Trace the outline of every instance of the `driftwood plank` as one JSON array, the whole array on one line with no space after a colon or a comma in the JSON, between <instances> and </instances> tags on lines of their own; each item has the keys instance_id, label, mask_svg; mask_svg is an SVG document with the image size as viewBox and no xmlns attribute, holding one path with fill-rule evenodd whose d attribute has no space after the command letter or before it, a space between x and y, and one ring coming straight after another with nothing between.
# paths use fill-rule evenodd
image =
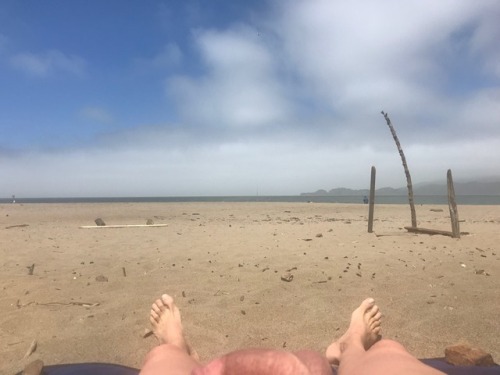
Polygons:
<instances>
[{"instance_id":1,"label":"driftwood plank","mask_svg":"<svg viewBox=\"0 0 500 375\"><path fill-rule=\"evenodd\" d=\"M445 231L432 229L421 228L417 227L405 226L405 229L410 232L415 233L419 233L433 235L443 235L447 236L454 237L453 233L449 231Z\"/></svg>"},{"instance_id":2,"label":"driftwood plank","mask_svg":"<svg viewBox=\"0 0 500 375\"><path fill-rule=\"evenodd\" d=\"M142 227L165 227L169 225L167 224L153 224L149 225L145 224L124 224L122 225L115 225L95 226L80 226L81 229L101 229L112 228L110 229L117 228L121 228Z\"/></svg>"}]
</instances>

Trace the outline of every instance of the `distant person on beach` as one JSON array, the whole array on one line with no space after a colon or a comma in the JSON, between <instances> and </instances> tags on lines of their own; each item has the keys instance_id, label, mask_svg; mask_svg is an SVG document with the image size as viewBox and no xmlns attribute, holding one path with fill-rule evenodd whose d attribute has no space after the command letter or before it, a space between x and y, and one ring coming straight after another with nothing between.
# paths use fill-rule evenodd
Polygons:
<instances>
[{"instance_id":1,"label":"distant person on beach","mask_svg":"<svg viewBox=\"0 0 500 375\"><path fill-rule=\"evenodd\" d=\"M381 314L378 307L372 298L365 299L352 313L350 325L346 332L326 349L325 356L310 350L291 352L277 350L247 349L236 351L215 359L206 365L200 364L197 353L190 347L184 336L180 313L171 296L164 294L153 303L150 314L150 321L153 327L153 332L161 343L148 354L140 374L145 375L173 374L214 375L233 374L246 375L255 374L292 375L325 375L333 373L332 366L338 367L338 374L400 375L405 374L433 375L444 374L424 364L408 353L402 345L394 341L381 339ZM327 316L327 321L336 318Z\"/></svg>"}]
</instances>

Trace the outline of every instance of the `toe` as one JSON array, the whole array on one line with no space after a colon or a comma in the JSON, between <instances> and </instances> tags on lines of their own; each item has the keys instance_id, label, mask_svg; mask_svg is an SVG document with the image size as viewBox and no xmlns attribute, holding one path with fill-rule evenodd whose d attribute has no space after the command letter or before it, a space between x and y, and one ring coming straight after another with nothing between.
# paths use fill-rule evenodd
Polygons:
<instances>
[{"instance_id":1,"label":"toe","mask_svg":"<svg viewBox=\"0 0 500 375\"><path fill-rule=\"evenodd\" d=\"M164 305L168 307L168 308L172 310L173 303L174 303L173 299L170 295L166 294L163 294L161 297L161 299Z\"/></svg>"},{"instance_id":2,"label":"toe","mask_svg":"<svg viewBox=\"0 0 500 375\"><path fill-rule=\"evenodd\" d=\"M160 320L160 316L156 311L152 310L151 310L150 314L151 315L149 316L157 322Z\"/></svg>"},{"instance_id":3,"label":"toe","mask_svg":"<svg viewBox=\"0 0 500 375\"><path fill-rule=\"evenodd\" d=\"M381 318L382 316L380 312L375 315L375 316L370 319L369 318L368 324L371 326L380 326L381 324Z\"/></svg>"},{"instance_id":4,"label":"toe","mask_svg":"<svg viewBox=\"0 0 500 375\"><path fill-rule=\"evenodd\" d=\"M368 324L374 324L372 323L379 321L380 323L381 318L381 314L378 310L376 313L368 317Z\"/></svg>"},{"instance_id":5,"label":"toe","mask_svg":"<svg viewBox=\"0 0 500 375\"><path fill-rule=\"evenodd\" d=\"M378 306L373 304L370 308L369 306L365 311L365 315L364 313L365 319L369 319L367 320L371 321L378 311Z\"/></svg>"},{"instance_id":6,"label":"toe","mask_svg":"<svg viewBox=\"0 0 500 375\"><path fill-rule=\"evenodd\" d=\"M362 302L360 306L363 311L366 311L373 307L374 303L375 302L373 298L367 298Z\"/></svg>"},{"instance_id":7,"label":"toe","mask_svg":"<svg viewBox=\"0 0 500 375\"><path fill-rule=\"evenodd\" d=\"M164 305L160 304L160 305L156 303L155 302L152 306L152 311L156 312L159 315L161 315L161 313L164 309L164 306L162 310L162 306Z\"/></svg>"},{"instance_id":8,"label":"toe","mask_svg":"<svg viewBox=\"0 0 500 375\"><path fill-rule=\"evenodd\" d=\"M369 326L371 327L369 327L372 332L374 332L378 329L380 332L381 326L380 321L376 322L374 322Z\"/></svg>"},{"instance_id":9,"label":"toe","mask_svg":"<svg viewBox=\"0 0 500 375\"><path fill-rule=\"evenodd\" d=\"M161 312L166 310L167 308L167 307L164 303L162 299L157 299L155 302L155 303Z\"/></svg>"}]
</instances>

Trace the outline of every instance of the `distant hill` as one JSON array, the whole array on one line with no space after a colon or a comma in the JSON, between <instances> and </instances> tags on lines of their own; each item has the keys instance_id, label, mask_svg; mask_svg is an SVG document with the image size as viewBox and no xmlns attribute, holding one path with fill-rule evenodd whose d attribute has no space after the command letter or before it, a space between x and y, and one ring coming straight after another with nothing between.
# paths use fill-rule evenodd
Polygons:
<instances>
[{"instance_id":1,"label":"distant hill","mask_svg":"<svg viewBox=\"0 0 500 375\"><path fill-rule=\"evenodd\" d=\"M484 180L464 182L454 182L455 191L456 195L500 195L500 178ZM369 195L369 189L353 189L341 187L332 189L328 191L322 189L315 192L307 193L301 193L302 196L365 196ZM413 187L414 195L447 195L447 188L446 184L430 183L424 183L422 184L415 184ZM407 195L407 186L398 188L385 187L376 189L376 194L380 196L388 196Z\"/></svg>"}]
</instances>

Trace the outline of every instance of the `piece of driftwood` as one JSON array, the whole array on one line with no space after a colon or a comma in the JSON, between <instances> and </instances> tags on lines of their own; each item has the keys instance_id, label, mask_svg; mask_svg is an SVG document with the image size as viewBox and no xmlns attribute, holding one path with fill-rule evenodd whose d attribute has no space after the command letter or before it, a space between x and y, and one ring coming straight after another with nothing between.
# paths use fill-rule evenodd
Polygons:
<instances>
[{"instance_id":1,"label":"piece of driftwood","mask_svg":"<svg viewBox=\"0 0 500 375\"><path fill-rule=\"evenodd\" d=\"M35 264L31 264L33 265L27 267L28 269L28 275L33 275L34 270L35 266Z\"/></svg>"},{"instance_id":2,"label":"piece of driftwood","mask_svg":"<svg viewBox=\"0 0 500 375\"><path fill-rule=\"evenodd\" d=\"M412 227L417 227L416 211L415 209L413 191L411 176L409 170L405 156L398 137L387 113L382 112L381 112L384 117L392 135L395 142L402 161L403 166L407 181L408 195L409 202L411 213L411 217Z\"/></svg>"},{"instance_id":3,"label":"piece of driftwood","mask_svg":"<svg viewBox=\"0 0 500 375\"><path fill-rule=\"evenodd\" d=\"M459 223L458 210L455 198L455 194L454 187L451 170L449 169L447 172L447 183L448 197L449 209L451 221L452 232L454 238L460 238L460 227Z\"/></svg>"},{"instance_id":4,"label":"piece of driftwood","mask_svg":"<svg viewBox=\"0 0 500 375\"><path fill-rule=\"evenodd\" d=\"M5 227L5 229L18 228L28 227L30 225L28 224L21 224L17 225L13 225Z\"/></svg>"},{"instance_id":5,"label":"piece of driftwood","mask_svg":"<svg viewBox=\"0 0 500 375\"><path fill-rule=\"evenodd\" d=\"M24 357L25 358L29 357L32 353L36 351L37 345L37 341L35 338L31 343Z\"/></svg>"},{"instance_id":6,"label":"piece of driftwood","mask_svg":"<svg viewBox=\"0 0 500 375\"><path fill-rule=\"evenodd\" d=\"M32 301L25 304L21 304L20 300L18 299L16 303L16 307L19 308L20 308L31 305L32 304L36 304L36 302Z\"/></svg>"},{"instance_id":7,"label":"piece of driftwood","mask_svg":"<svg viewBox=\"0 0 500 375\"><path fill-rule=\"evenodd\" d=\"M368 227L368 233L372 233L373 231L374 206L375 194L375 188L376 170L374 166L372 166L371 171L370 193L369 202L369 206Z\"/></svg>"},{"instance_id":8,"label":"piece of driftwood","mask_svg":"<svg viewBox=\"0 0 500 375\"><path fill-rule=\"evenodd\" d=\"M444 231L440 230L430 229L415 227L405 226L405 229L410 232L415 233L419 233L433 235L442 235L452 237L454 237L453 233L449 231Z\"/></svg>"},{"instance_id":9,"label":"piece of driftwood","mask_svg":"<svg viewBox=\"0 0 500 375\"><path fill-rule=\"evenodd\" d=\"M144 224L122 224L120 225L116 225L96 226L81 226L78 228L85 229L105 229L122 228L141 227L165 227L169 225L167 224L154 224L150 225Z\"/></svg>"},{"instance_id":10,"label":"piece of driftwood","mask_svg":"<svg viewBox=\"0 0 500 375\"><path fill-rule=\"evenodd\" d=\"M143 338L146 338L150 336L154 333L151 329L147 328L145 328L142 335Z\"/></svg>"},{"instance_id":11,"label":"piece of driftwood","mask_svg":"<svg viewBox=\"0 0 500 375\"><path fill-rule=\"evenodd\" d=\"M406 233L404 232L386 232L388 233L383 233L379 234L375 233L375 236L378 237L395 236L406 236Z\"/></svg>"},{"instance_id":12,"label":"piece of driftwood","mask_svg":"<svg viewBox=\"0 0 500 375\"><path fill-rule=\"evenodd\" d=\"M36 305L50 306L61 305L70 305L87 307L95 307L100 305L100 303L79 302L58 302L38 303L37 301Z\"/></svg>"}]
</instances>

